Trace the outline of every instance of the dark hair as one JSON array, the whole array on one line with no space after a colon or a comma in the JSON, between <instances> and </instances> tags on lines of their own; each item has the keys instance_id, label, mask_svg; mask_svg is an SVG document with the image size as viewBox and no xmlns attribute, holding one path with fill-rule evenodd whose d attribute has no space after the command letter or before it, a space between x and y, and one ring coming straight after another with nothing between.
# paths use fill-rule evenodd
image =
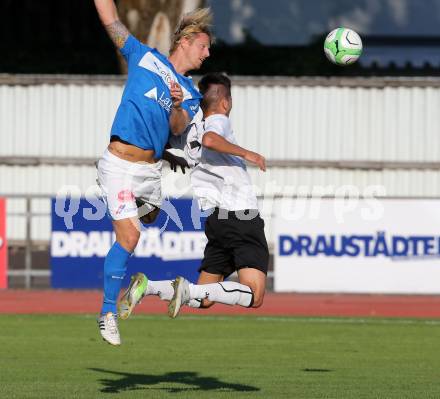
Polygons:
<instances>
[{"instance_id":1,"label":"dark hair","mask_svg":"<svg viewBox=\"0 0 440 399\"><path fill-rule=\"evenodd\" d=\"M216 106L222 98L231 99L231 82L229 78L225 75L220 73L210 73L202 77L198 84L200 92L203 96L200 104L203 111L204 112L211 108Z\"/></svg>"},{"instance_id":2,"label":"dark hair","mask_svg":"<svg viewBox=\"0 0 440 399\"><path fill-rule=\"evenodd\" d=\"M219 85L224 86L227 90L229 96L230 96L231 88L231 82L229 78L224 74L220 73L211 73L204 75L198 83L198 86L201 94L204 95L208 90L211 85Z\"/></svg>"}]
</instances>

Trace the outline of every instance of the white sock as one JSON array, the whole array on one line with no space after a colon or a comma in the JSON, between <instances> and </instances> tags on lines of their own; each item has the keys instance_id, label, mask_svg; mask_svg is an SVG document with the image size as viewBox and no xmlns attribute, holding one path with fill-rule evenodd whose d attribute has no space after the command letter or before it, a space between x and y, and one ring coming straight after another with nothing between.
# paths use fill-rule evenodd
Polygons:
<instances>
[{"instance_id":1,"label":"white sock","mask_svg":"<svg viewBox=\"0 0 440 399\"><path fill-rule=\"evenodd\" d=\"M172 298L174 293L174 289L172 285L172 281L170 280L166 280L156 281L148 280L147 290L145 295L155 295L159 296L161 300L170 301Z\"/></svg>"},{"instance_id":2,"label":"white sock","mask_svg":"<svg viewBox=\"0 0 440 399\"><path fill-rule=\"evenodd\" d=\"M236 282L228 281L218 283L198 285L190 284L190 295L191 299L207 299L211 301L231 305L237 304L246 307L250 307L253 302L253 291L247 286Z\"/></svg>"}]
</instances>

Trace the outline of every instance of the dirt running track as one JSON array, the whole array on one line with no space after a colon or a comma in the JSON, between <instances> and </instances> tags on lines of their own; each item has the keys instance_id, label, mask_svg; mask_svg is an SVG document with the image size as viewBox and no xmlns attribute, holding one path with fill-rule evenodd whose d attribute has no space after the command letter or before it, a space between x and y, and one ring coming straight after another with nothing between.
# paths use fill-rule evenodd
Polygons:
<instances>
[{"instance_id":1,"label":"dirt running track","mask_svg":"<svg viewBox=\"0 0 440 399\"><path fill-rule=\"evenodd\" d=\"M183 313L228 314L304 316L341 316L366 317L370 316L379 317L428 318L440 318L440 296L395 296L373 295L320 295L298 294L278 294L270 293L266 295L264 305L258 309L247 309L236 306L217 305L208 310L198 310L186 308ZM102 293L98 291L70 291L48 290L42 291L10 290L0 290L0 314L33 314L97 313L100 307ZM148 297L136 308L136 313L149 314L166 314L166 304L155 297Z\"/></svg>"}]
</instances>

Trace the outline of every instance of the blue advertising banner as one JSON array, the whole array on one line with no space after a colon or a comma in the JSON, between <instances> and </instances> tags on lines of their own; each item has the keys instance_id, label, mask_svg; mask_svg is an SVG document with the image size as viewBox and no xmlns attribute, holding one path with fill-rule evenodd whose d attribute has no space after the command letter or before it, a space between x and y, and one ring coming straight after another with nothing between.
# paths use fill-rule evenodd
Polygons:
<instances>
[{"instance_id":1,"label":"blue advertising banner","mask_svg":"<svg viewBox=\"0 0 440 399\"><path fill-rule=\"evenodd\" d=\"M114 241L114 236L111 221L105 214L105 206L95 198L91 200L75 198L52 199L52 221L51 252L52 288L86 289L103 288L103 267L104 259ZM129 261L123 285L127 286L131 275L137 272L144 272L151 280L173 279L179 274L194 282L198 279L198 271L206 242L204 231L204 222L206 218L200 212L196 202L189 199L175 199L164 202L162 209L155 223L142 228L140 240L132 257Z\"/></svg>"}]
</instances>

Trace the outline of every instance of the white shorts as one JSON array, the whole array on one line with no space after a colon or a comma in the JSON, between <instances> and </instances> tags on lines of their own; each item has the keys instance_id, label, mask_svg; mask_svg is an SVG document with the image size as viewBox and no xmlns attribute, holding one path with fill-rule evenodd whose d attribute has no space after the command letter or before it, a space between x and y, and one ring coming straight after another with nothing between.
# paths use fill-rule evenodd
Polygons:
<instances>
[{"instance_id":1,"label":"white shorts","mask_svg":"<svg viewBox=\"0 0 440 399\"><path fill-rule=\"evenodd\" d=\"M142 162L136 163L124 160L114 155L106 149L102 157L97 163L98 183L102 191L102 195L103 199L106 203L109 215L114 220L119 220L128 218L137 217L147 214L156 207L160 207L162 202L161 189L162 161L153 164ZM147 204L142 207L142 215L138 215L138 207L136 203L136 199L140 200Z\"/></svg>"}]
</instances>

